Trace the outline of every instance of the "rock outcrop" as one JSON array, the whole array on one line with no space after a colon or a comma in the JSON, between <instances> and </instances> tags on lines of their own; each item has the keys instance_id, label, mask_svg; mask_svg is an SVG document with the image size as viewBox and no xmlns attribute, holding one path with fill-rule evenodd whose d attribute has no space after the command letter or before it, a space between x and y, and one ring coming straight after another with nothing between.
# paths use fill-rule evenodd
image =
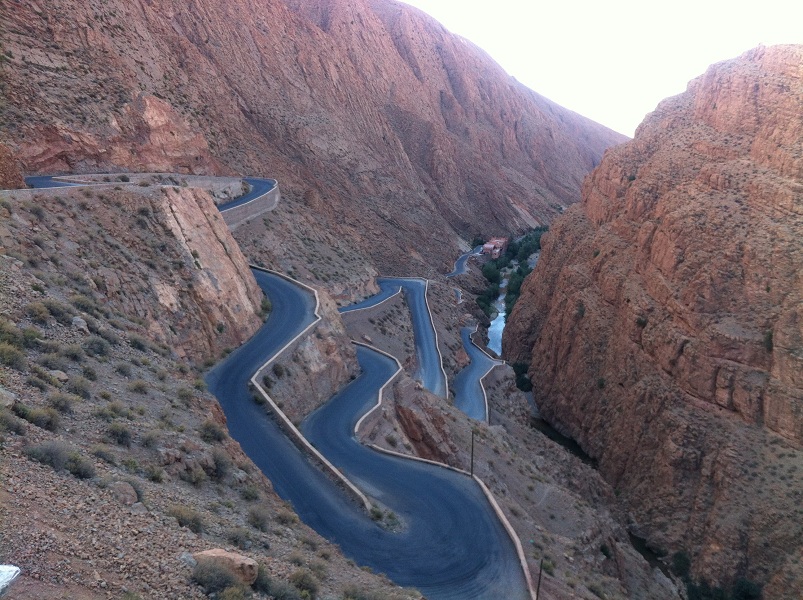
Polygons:
<instances>
[{"instance_id":1,"label":"rock outcrop","mask_svg":"<svg viewBox=\"0 0 803 600\"><path fill-rule=\"evenodd\" d=\"M219 357L223 350L236 347L251 336L261 323L259 315L263 295L252 275L247 262L213 203L211 196L203 190L179 187L120 186L106 185L93 188L39 191L17 191L5 205L9 217L0 224L0 245L27 259L28 264L52 263L65 272L75 272L86 300L83 316L89 318L110 310L137 316L141 325L140 334L175 351L178 355L200 361Z\"/></svg>"},{"instance_id":2,"label":"rock outcrop","mask_svg":"<svg viewBox=\"0 0 803 600\"><path fill-rule=\"evenodd\" d=\"M100 7L87 0L53 0L49 2L4 3L0 9L9 59L2 64L8 92L2 115L7 126L0 135L20 157L27 172L161 169L211 173L221 169L278 177L284 193L309 194L311 208L320 209L322 226L368 250L375 263L388 270L399 265L398 256L416 251L422 264L440 256L446 268L461 237L521 229L548 221L577 199L583 176L599 162L603 149L626 138L544 99L512 79L482 51L412 7L387 0L304 2L237 0L192 5L176 0L110 0Z\"/></svg>"},{"instance_id":3,"label":"rock outcrop","mask_svg":"<svg viewBox=\"0 0 803 600\"><path fill-rule=\"evenodd\" d=\"M0 144L0 189L18 189L26 186L18 166L7 146Z\"/></svg>"},{"instance_id":4,"label":"rock outcrop","mask_svg":"<svg viewBox=\"0 0 803 600\"><path fill-rule=\"evenodd\" d=\"M787 598L802 596L800 495L803 491L803 315L803 160L800 141L803 137L803 46L784 46L753 49L739 58L714 65L684 93L661 103L639 128L634 141L609 151L584 185L582 205L572 207L543 240L543 253L509 320L504 337L505 356L513 362L527 362L541 414L583 446L634 513L633 530L647 537L653 546L690 555L693 575L729 588L738 577L765 583L766 597Z\"/></svg>"}]
</instances>

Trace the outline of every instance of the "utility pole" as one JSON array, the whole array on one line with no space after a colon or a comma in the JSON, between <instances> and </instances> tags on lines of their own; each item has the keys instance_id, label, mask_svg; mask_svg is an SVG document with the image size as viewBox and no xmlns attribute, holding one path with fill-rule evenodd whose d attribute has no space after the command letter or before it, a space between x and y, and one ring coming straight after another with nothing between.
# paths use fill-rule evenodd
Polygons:
<instances>
[{"instance_id":1,"label":"utility pole","mask_svg":"<svg viewBox=\"0 0 803 600\"><path fill-rule=\"evenodd\" d=\"M543 568L543 558L541 558L540 562L538 579L536 593L536 600L539 598L541 581Z\"/></svg>"}]
</instances>

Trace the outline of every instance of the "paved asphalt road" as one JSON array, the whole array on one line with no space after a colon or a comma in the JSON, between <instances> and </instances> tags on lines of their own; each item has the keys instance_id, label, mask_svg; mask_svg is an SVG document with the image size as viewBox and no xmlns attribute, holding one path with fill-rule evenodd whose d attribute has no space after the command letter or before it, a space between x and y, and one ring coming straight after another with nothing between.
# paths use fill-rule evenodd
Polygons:
<instances>
[{"instance_id":1,"label":"paved asphalt road","mask_svg":"<svg viewBox=\"0 0 803 600\"><path fill-rule=\"evenodd\" d=\"M413 377L422 382L425 388L437 395L445 397L447 392L447 386L446 379L441 366L441 357L437 349L435 330L426 304L426 281L421 279L389 278L377 278L377 282L381 291L377 294L359 303L339 309L341 313L374 306L380 303L397 292L401 287L405 292L405 296L410 309L414 332L418 368Z\"/></svg>"},{"instance_id":2,"label":"paved asphalt road","mask_svg":"<svg viewBox=\"0 0 803 600\"><path fill-rule=\"evenodd\" d=\"M221 212L227 210L243 205L268 192L277 185L277 181L272 179L252 178L244 178L244 181L250 184L252 188L250 192L231 201L217 206Z\"/></svg>"},{"instance_id":3,"label":"paved asphalt road","mask_svg":"<svg viewBox=\"0 0 803 600\"><path fill-rule=\"evenodd\" d=\"M460 256L455 263L454 270L446 275L447 278L457 276L455 275L463 274L467 272L467 262L470 257L481 254L482 246L478 246L470 251Z\"/></svg>"},{"instance_id":4,"label":"paved asphalt road","mask_svg":"<svg viewBox=\"0 0 803 600\"><path fill-rule=\"evenodd\" d=\"M462 342L471 362L456 375L453 385L455 393L455 406L470 417L477 420L487 420L485 400L480 380L494 365L503 363L492 359L478 348L473 342L471 338L474 328L464 326L461 330Z\"/></svg>"},{"instance_id":5,"label":"paved asphalt road","mask_svg":"<svg viewBox=\"0 0 803 600\"><path fill-rule=\"evenodd\" d=\"M54 180L52 176L32 176L24 178L25 183L31 187L36 188L72 187L82 185L72 183L62 182Z\"/></svg>"},{"instance_id":6,"label":"paved asphalt road","mask_svg":"<svg viewBox=\"0 0 803 600\"><path fill-rule=\"evenodd\" d=\"M395 362L371 350L357 349L364 373L303 423L302 429L329 460L345 471L362 490L395 512L407 526L401 533L391 533L378 526L328 478L315 468L252 399L246 382L268 357L313 321L314 300L302 289L277 276L255 270L256 279L270 297L274 308L267 322L253 338L210 371L206 379L209 389L217 396L226 415L231 435L269 478L280 496L289 501L306 523L337 544L358 563L384 573L401 585L416 587L432 600L527 598L523 575L513 545L478 486L465 475L404 459L385 456L360 445L353 437L353 428L360 416L377 401L378 390L396 370Z\"/></svg>"}]
</instances>

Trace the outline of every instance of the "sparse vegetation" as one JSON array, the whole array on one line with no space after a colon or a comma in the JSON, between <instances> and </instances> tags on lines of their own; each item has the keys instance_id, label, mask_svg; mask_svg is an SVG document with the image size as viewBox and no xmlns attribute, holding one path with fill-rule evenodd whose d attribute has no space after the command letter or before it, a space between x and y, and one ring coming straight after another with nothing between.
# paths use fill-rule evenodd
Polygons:
<instances>
[{"instance_id":1,"label":"sparse vegetation","mask_svg":"<svg viewBox=\"0 0 803 600\"><path fill-rule=\"evenodd\" d=\"M81 456L79 452L61 441L49 441L26 449L27 456L33 460L52 467L57 472L65 470L80 479L87 479L95 476L95 469L91 462Z\"/></svg>"},{"instance_id":2,"label":"sparse vegetation","mask_svg":"<svg viewBox=\"0 0 803 600\"><path fill-rule=\"evenodd\" d=\"M197 534L203 533L204 527L204 521L202 515L193 509L184 505L174 504L168 509L167 514L175 518L180 526L185 527Z\"/></svg>"}]
</instances>

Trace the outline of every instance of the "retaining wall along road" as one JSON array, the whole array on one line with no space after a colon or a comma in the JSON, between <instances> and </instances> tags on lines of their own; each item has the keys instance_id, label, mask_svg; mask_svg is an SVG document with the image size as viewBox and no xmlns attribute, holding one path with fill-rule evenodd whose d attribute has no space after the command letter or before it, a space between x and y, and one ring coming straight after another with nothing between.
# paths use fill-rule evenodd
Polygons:
<instances>
[{"instance_id":1,"label":"retaining wall along road","mask_svg":"<svg viewBox=\"0 0 803 600\"><path fill-rule=\"evenodd\" d=\"M232 231L246 222L258 217L266 212L273 210L278 204L280 200L280 193L278 181L274 187L262 195L244 204L220 211L225 223Z\"/></svg>"}]
</instances>

